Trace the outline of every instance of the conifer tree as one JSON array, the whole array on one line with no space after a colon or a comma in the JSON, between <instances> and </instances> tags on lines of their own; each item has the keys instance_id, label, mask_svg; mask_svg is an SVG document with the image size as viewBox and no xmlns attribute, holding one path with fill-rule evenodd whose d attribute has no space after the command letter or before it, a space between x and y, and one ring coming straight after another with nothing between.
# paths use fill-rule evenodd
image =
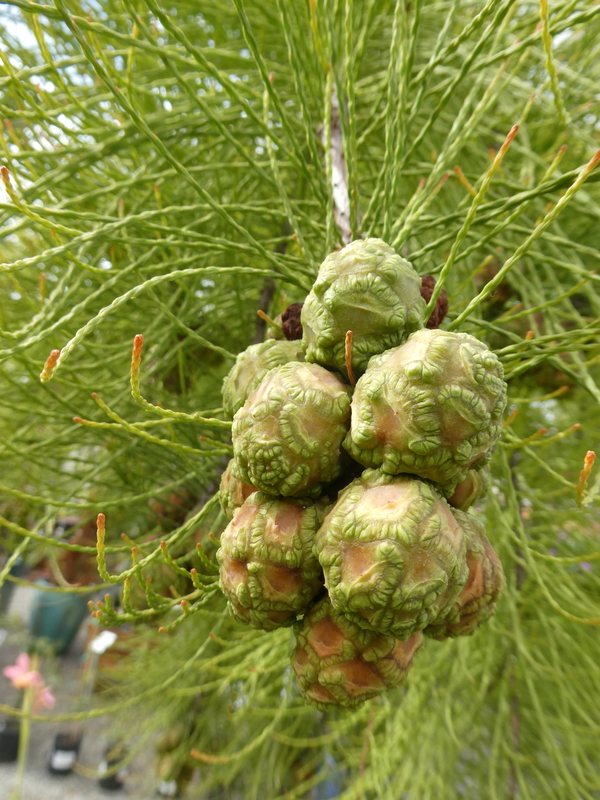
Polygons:
<instances>
[{"instance_id":1,"label":"conifer tree","mask_svg":"<svg viewBox=\"0 0 600 800\"><path fill-rule=\"evenodd\" d=\"M113 592L93 610L102 625L131 624L139 644L121 667L119 685L90 712L63 713L62 720L111 714L124 731L143 721L142 748L159 733L169 756L168 775L186 775L196 765L201 776L190 797L306 798L332 776L342 798L464 798L573 800L600 796L597 732L600 722L599 481L592 470L600 429L599 219L600 215L600 6L594 2L498 0L393 2L386 0L181 0L166 7L157 0L8 1L0 8L3 72L0 83L2 172L0 294L1 546L10 555L0 574L3 584L17 558L51 557L60 591L92 592L98 586L71 588L60 571L62 553L82 553L96 559L102 587ZM507 584L493 619L473 636L425 644L405 685L356 710L323 713L303 704L289 666L291 631L262 632L235 622L219 589L213 541L226 524L215 493L233 448L220 388L239 351L266 338L268 321L308 294L323 258L352 239L379 237L436 283L428 313L444 288L450 309L441 327L473 334L492 348L504 366L509 402L501 440L493 453L489 491L474 509L504 566ZM97 525L96 545L51 536L56 519L72 514Z\"/></svg>"}]
</instances>

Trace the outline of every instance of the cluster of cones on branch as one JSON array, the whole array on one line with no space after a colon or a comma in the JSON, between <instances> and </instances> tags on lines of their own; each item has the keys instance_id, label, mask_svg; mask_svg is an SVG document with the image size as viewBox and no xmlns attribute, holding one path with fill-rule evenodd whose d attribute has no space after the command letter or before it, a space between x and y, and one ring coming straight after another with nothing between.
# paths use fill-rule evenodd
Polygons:
<instances>
[{"instance_id":1,"label":"cluster of cones on branch","mask_svg":"<svg viewBox=\"0 0 600 800\"><path fill-rule=\"evenodd\" d=\"M223 406L233 418L233 458L222 477L221 505L231 521L220 538L220 585L237 620L266 631L293 625L296 644L291 660L303 698L322 709L356 706L404 682L424 635L437 639L469 634L491 615L504 582L502 566L477 519L466 511L485 490L485 466L499 434L507 397L502 368L496 356L474 337L437 328L447 310L447 298L441 293L433 314L424 321L425 307L435 285L428 275L422 280L409 263L379 239L358 240L327 257L304 304L293 304L275 323L273 337L242 352L223 384Z\"/></svg>"}]
</instances>

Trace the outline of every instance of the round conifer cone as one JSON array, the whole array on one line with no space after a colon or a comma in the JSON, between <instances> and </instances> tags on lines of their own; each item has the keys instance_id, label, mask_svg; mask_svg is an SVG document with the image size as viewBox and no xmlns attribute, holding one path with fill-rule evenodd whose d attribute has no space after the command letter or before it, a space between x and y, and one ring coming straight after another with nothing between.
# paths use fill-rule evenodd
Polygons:
<instances>
[{"instance_id":1,"label":"round conifer cone","mask_svg":"<svg viewBox=\"0 0 600 800\"><path fill-rule=\"evenodd\" d=\"M297 500L277 498L257 492L247 499L222 534L217 557L220 567L220 586L229 601L231 611L238 620L258 629L269 630L293 624L298 614L304 613L323 586L322 571L313 551L314 538L324 516L325 506L321 503L304 502Z\"/></svg>"},{"instance_id":2,"label":"round conifer cone","mask_svg":"<svg viewBox=\"0 0 600 800\"><path fill-rule=\"evenodd\" d=\"M358 626L342 614L335 611L328 598L323 598L296 626L296 646L292 658L292 665L297 678L300 691L306 701L324 711L334 707L355 708L364 702L404 683L411 667L414 655L422 643L422 633L415 633L403 642L388 636L368 631Z\"/></svg>"},{"instance_id":3,"label":"round conifer cone","mask_svg":"<svg viewBox=\"0 0 600 800\"><path fill-rule=\"evenodd\" d=\"M366 466L377 467L390 474L410 473L437 483L446 495L451 495L457 483L464 480L470 468L481 468L487 461L491 449L501 434L502 418L506 403L506 386L500 361L484 344L470 334L424 329L413 334L406 343L371 359L367 371L357 383L352 402L352 425L344 445L353 458Z\"/></svg>"},{"instance_id":4,"label":"round conifer cone","mask_svg":"<svg viewBox=\"0 0 600 800\"><path fill-rule=\"evenodd\" d=\"M465 535L448 505L429 484L408 476L390 476L375 470L367 470L341 493L317 534L315 551L324 570L325 582L333 607L359 626L404 640L449 612L467 578Z\"/></svg>"},{"instance_id":5,"label":"round conifer cone","mask_svg":"<svg viewBox=\"0 0 600 800\"><path fill-rule=\"evenodd\" d=\"M346 457L341 445L348 428L350 416L350 389L336 376L316 364L291 362L270 372L234 418L232 434L234 452L241 477L246 482L268 493L286 496L319 496L323 484L333 481L340 475Z\"/></svg>"},{"instance_id":6,"label":"round conifer cone","mask_svg":"<svg viewBox=\"0 0 600 800\"><path fill-rule=\"evenodd\" d=\"M318 276L302 308L301 319L307 361L334 368L346 375L345 337L348 331L353 331L352 366L355 376L364 373L370 357L403 342L410 333L423 327L423 317L425 302L421 296L421 279L410 264L381 239L369 238L352 242L342 249L328 255L319 268Z\"/></svg>"},{"instance_id":7,"label":"round conifer cone","mask_svg":"<svg viewBox=\"0 0 600 800\"><path fill-rule=\"evenodd\" d=\"M282 339L267 339L266 341L250 346L237 356L235 364L223 381L222 392L224 410L231 418L241 408L269 371L291 361L304 361L304 354L300 342L293 342Z\"/></svg>"},{"instance_id":8,"label":"round conifer cone","mask_svg":"<svg viewBox=\"0 0 600 800\"><path fill-rule=\"evenodd\" d=\"M456 516L468 537L466 559L469 572L467 581L457 598L449 614L442 619L436 620L423 631L426 636L436 639L444 639L450 637L470 635L494 613L497 600L505 585L505 578L501 562L485 535L483 528L474 517L464 512L456 511Z\"/></svg>"}]
</instances>

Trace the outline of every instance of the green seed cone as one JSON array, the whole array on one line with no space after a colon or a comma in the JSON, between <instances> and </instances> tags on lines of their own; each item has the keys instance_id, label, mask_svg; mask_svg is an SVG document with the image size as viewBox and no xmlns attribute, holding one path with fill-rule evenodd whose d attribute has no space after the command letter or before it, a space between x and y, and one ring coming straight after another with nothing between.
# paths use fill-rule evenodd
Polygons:
<instances>
[{"instance_id":1,"label":"green seed cone","mask_svg":"<svg viewBox=\"0 0 600 800\"><path fill-rule=\"evenodd\" d=\"M352 426L344 444L350 455L365 466L378 467L390 474L410 473L439 484L446 495L452 494L455 485L465 479L470 467L481 468L486 463L491 449L501 434L503 413L506 403L506 385L503 379L503 368L496 356L470 334L424 329L412 335L406 343L371 360L367 372L357 383L352 404Z\"/></svg>"},{"instance_id":2,"label":"green seed cone","mask_svg":"<svg viewBox=\"0 0 600 800\"><path fill-rule=\"evenodd\" d=\"M422 633L416 633L403 642L388 636L368 631L358 626L342 614L336 612L328 598L324 598L295 626L296 647L292 656L292 664L301 694L307 702L324 711L337 707L352 709L360 706L364 702L404 683L412 664L413 656L422 644Z\"/></svg>"},{"instance_id":3,"label":"green seed cone","mask_svg":"<svg viewBox=\"0 0 600 800\"><path fill-rule=\"evenodd\" d=\"M367 470L345 489L325 519L316 539L315 550L324 571L326 586L334 608L362 627L404 640L450 611L468 576L465 558L465 535L446 502L425 482L406 476L395 477L373 470Z\"/></svg>"},{"instance_id":4,"label":"green seed cone","mask_svg":"<svg viewBox=\"0 0 600 800\"><path fill-rule=\"evenodd\" d=\"M485 535L483 528L473 516L457 510L455 514L467 536L467 545L466 560L469 572L467 581L457 598L450 612L445 618L436 620L423 631L425 635L438 640L458 636L470 635L494 613L498 597L505 586L505 578L501 562Z\"/></svg>"},{"instance_id":5,"label":"green seed cone","mask_svg":"<svg viewBox=\"0 0 600 800\"><path fill-rule=\"evenodd\" d=\"M232 433L234 451L241 479L267 493L288 496L319 495L323 484L332 481L340 474L345 458L341 445L348 428L350 416L350 390L335 376L318 365L292 362L270 372L234 418Z\"/></svg>"},{"instance_id":6,"label":"green seed cone","mask_svg":"<svg viewBox=\"0 0 600 800\"><path fill-rule=\"evenodd\" d=\"M243 481L240 475L239 470L235 459L231 459L222 475L220 483L219 498L221 506L225 515L231 520L237 511L251 494L257 491L257 488Z\"/></svg>"},{"instance_id":7,"label":"green seed cone","mask_svg":"<svg viewBox=\"0 0 600 800\"><path fill-rule=\"evenodd\" d=\"M301 342L275 339L269 339L261 343L250 346L237 356L235 364L223 381L222 392L224 409L231 418L241 408L269 371L291 361L301 361L304 357Z\"/></svg>"},{"instance_id":8,"label":"green seed cone","mask_svg":"<svg viewBox=\"0 0 600 800\"><path fill-rule=\"evenodd\" d=\"M334 368L346 375L345 352L345 339L347 331L353 331L352 365L356 376L364 372L371 357L403 342L410 333L423 327L425 303L420 294L421 280L410 264L380 239L355 240L340 251L330 254L321 265L316 281L304 304L301 317L307 361Z\"/></svg>"},{"instance_id":9,"label":"green seed cone","mask_svg":"<svg viewBox=\"0 0 600 800\"><path fill-rule=\"evenodd\" d=\"M323 504L276 498L257 492L249 497L222 534L217 559L220 565L220 586L228 599L231 611L238 620L256 628L267 630L292 625L298 615L305 612L315 596L323 589L322 570L313 552L314 538L324 516L325 508Z\"/></svg>"}]
</instances>

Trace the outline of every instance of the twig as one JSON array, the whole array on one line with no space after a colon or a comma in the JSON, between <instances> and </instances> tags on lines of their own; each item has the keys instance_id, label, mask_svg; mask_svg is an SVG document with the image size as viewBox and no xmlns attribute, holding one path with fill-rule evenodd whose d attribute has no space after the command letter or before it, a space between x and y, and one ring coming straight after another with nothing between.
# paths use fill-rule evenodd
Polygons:
<instances>
[{"instance_id":1,"label":"twig","mask_svg":"<svg viewBox=\"0 0 600 800\"><path fill-rule=\"evenodd\" d=\"M335 86L333 84L331 94L330 148L332 171L332 190L334 209L334 217L340 231L342 241L345 245L352 241L352 232L350 226L350 201L348 189L348 180L346 163L343 148L343 139L340 115L340 108Z\"/></svg>"},{"instance_id":2,"label":"twig","mask_svg":"<svg viewBox=\"0 0 600 800\"><path fill-rule=\"evenodd\" d=\"M576 491L576 501L581 507L584 503L584 495L587 488L587 481L591 473L596 456L595 452L590 450L585 455L583 468L580 473L579 480Z\"/></svg>"},{"instance_id":3,"label":"twig","mask_svg":"<svg viewBox=\"0 0 600 800\"><path fill-rule=\"evenodd\" d=\"M352 361L353 339L353 332L350 330L346 332L345 341L345 362L349 380L352 386L356 385L355 377L353 372Z\"/></svg>"}]
</instances>

